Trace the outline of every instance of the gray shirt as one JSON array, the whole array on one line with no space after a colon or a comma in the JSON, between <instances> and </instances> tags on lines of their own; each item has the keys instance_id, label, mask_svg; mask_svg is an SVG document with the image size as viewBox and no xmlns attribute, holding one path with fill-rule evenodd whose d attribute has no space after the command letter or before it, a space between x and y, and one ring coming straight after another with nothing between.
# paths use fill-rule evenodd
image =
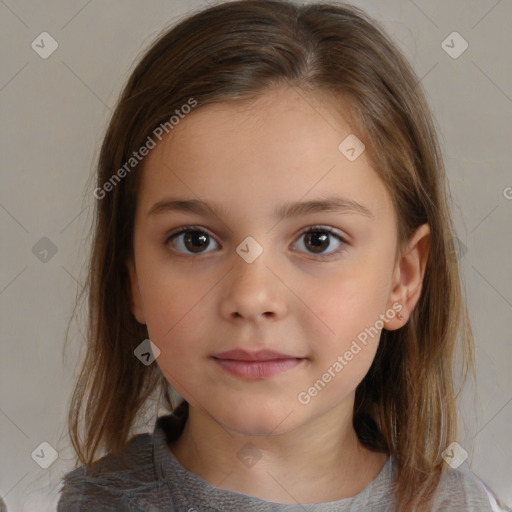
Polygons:
<instances>
[{"instance_id":1,"label":"gray shirt","mask_svg":"<svg viewBox=\"0 0 512 512\"><path fill-rule=\"evenodd\" d=\"M168 443L180 436L184 421L172 415L159 417L152 434L140 434L132 438L121 455L104 457L92 471L86 466L79 467L65 475L57 512L107 512L161 512L166 511L189 512L225 512L229 511L284 512L350 512L368 511L375 512L392 512L396 510L392 489L395 465L393 457L389 457L379 473L361 492L354 496L330 502L307 504L277 504L213 486L195 474L188 471L178 462L169 448ZM436 494L434 512L492 512L491 505L484 487L471 474L449 468L444 474Z\"/></svg>"}]
</instances>

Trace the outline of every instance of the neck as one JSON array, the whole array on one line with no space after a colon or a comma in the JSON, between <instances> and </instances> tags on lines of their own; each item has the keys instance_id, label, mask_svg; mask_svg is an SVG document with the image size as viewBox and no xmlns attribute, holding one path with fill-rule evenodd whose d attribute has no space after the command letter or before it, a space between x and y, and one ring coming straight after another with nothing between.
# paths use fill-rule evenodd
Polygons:
<instances>
[{"instance_id":1,"label":"neck","mask_svg":"<svg viewBox=\"0 0 512 512\"><path fill-rule=\"evenodd\" d=\"M247 435L232 431L218 424L210 415L195 407L189 405L189 415L182 434L178 439L170 444L170 448L176 458L184 468L217 487L277 503L314 503L332 501L353 496L365 488L381 469L387 459L387 454L370 451L360 443L352 424L353 397L321 416L290 431L277 435Z\"/></svg>"}]
</instances>

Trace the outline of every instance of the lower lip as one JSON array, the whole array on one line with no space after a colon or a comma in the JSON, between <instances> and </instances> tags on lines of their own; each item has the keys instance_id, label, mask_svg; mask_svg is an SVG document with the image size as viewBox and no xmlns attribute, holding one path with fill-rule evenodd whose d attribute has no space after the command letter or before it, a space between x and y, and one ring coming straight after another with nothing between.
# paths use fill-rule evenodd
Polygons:
<instances>
[{"instance_id":1,"label":"lower lip","mask_svg":"<svg viewBox=\"0 0 512 512\"><path fill-rule=\"evenodd\" d=\"M261 361L247 361L213 358L214 361L222 368L233 375L239 377L256 380L264 379L289 370L300 364L304 360L296 358Z\"/></svg>"}]
</instances>

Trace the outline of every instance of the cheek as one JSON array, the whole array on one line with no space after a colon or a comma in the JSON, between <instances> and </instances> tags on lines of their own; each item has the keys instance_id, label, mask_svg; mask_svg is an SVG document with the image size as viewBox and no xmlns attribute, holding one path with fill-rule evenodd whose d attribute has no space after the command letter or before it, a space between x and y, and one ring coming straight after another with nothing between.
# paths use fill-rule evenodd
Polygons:
<instances>
[{"instance_id":1,"label":"cheek","mask_svg":"<svg viewBox=\"0 0 512 512\"><path fill-rule=\"evenodd\" d=\"M201 334L205 321L208 317L207 309L212 307L208 300L207 292L210 287L199 285L189 279L186 284L182 278L167 280L161 279L155 280L143 299L145 304L146 312L146 320L149 337L160 350L160 354L156 361L166 379L181 395L188 396L193 386L191 375L197 374L198 368L205 363L196 356L204 351L204 338Z\"/></svg>"},{"instance_id":2,"label":"cheek","mask_svg":"<svg viewBox=\"0 0 512 512\"><path fill-rule=\"evenodd\" d=\"M300 293L302 297L309 297L303 301L311 307L311 312L316 313L325 327L325 332L335 333L341 330L345 332L350 330L350 326L357 326L362 327L367 326L368 322L372 325L378 316L386 306L391 286L391 267L379 268L369 265L359 267L355 266L347 267L331 278L312 287L310 282Z\"/></svg>"},{"instance_id":3,"label":"cheek","mask_svg":"<svg viewBox=\"0 0 512 512\"><path fill-rule=\"evenodd\" d=\"M148 330L157 338L164 342L168 338L177 331L182 331L191 325L197 325L207 316L205 309L209 294L216 283L215 279L203 274L199 280L189 277L194 274L194 270L189 268L184 272L178 267L172 267L170 263L156 263L148 262L140 273L140 286Z\"/></svg>"},{"instance_id":4,"label":"cheek","mask_svg":"<svg viewBox=\"0 0 512 512\"><path fill-rule=\"evenodd\" d=\"M303 297L309 297L303 301L311 306L307 315L298 315L302 324L302 330L307 333L308 338L316 342L312 344L313 354L327 368L337 357L348 351L356 352L360 349L352 344L355 342L362 348L353 359L359 361L363 365L370 365L376 350L380 333L383 325L378 316L385 313L391 285L391 276L392 260L384 261L373 258L365 261L360 260L354 264L346 265L332 279L326 280L311 289L311 283L301 291Z\"/></svg>"},{"instance_id":5,"label":"cheek","mask_svg":"<svg viewBox=\"0 0 512 512\"><path fill-rule=\"evenodd\" d=\"M354 292L349 300L344 301L340 298L339 304L333 305L323 312L322 319L328 325L329 329L323 326L309 333L310 345L312 349L312 378L309 385L321 389L325 399L334 401L354 390L363 379L371 366L377 351L382 327L379 322L379 316L382 312L381 304L385 301L377 300L375 296L356 295L362 289L347 289Z\"/></svg>"}]
</instances>

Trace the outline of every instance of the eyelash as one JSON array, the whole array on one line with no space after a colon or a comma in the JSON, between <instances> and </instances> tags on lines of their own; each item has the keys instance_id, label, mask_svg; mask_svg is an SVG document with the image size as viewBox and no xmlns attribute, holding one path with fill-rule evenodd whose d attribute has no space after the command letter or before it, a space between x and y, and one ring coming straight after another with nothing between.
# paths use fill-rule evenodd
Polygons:
<instances>
[{"instance_id":1,"label":"eyelash","mask_svg":"<svg viewBox=\"0 0 512 512\"><path fill-rule=\"evenodd\" d=\"M338 239L342 245L334 251L326 254L321 254L307 253L320 260L328 260L333 258L340 254L345 249L348 244L344 237L335 229L327 226L320 225L317 225L309 227L300 233L299 238L311 232L319 232L328 233ZM165 239L164 244L166 246L175 238L184 233L191 232L198 232L202 234L205 234L211 238L215 238L207 232L205 229L198 226L184 226L168 234ZM180 254L186 256L194 256L194 254L177 251ZM203 254L205 253L197 253L197 255Z\"/></svg>"}]
</instances>

